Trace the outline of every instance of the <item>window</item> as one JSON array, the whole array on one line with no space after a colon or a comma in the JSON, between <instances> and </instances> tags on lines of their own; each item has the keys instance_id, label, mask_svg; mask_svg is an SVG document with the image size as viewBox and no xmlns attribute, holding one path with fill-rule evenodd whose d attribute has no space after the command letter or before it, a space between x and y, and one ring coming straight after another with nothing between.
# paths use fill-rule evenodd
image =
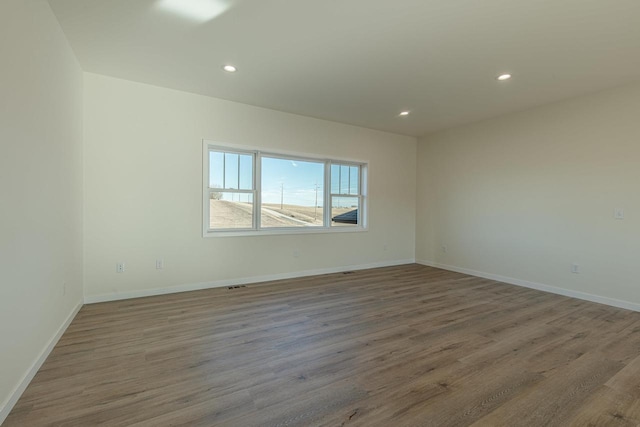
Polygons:
<instances>
[{"instance_id":1,"label":"window","mask_svg":"<svg viewBox=\"0 0 640 427\"><path fill-rule=\"evenodd\" d=\"M204 236L237 234L310 232L364 230L366 222L365 186L366 180L366 164L361 162L321 159L286 154L268 153L255 150L220 146L204 142Z\"/></svg>"},{"instance_id":2,"label":"window","mask_svg":"<svg viewBox=\"0 0 640 427\"><path fill-rule=\"evenodd\" d=\"M210 150L209 155L209 163L210 167L208 191L210 206L210 229L251 229L255 227L254 203L255 197L254 162L255 155L239 152L219 151Z\"/></svg>"},{"instance_id":3,"label":"window","mask_svg":"<svg viewBox=\"0 0 640 427\"><path fill-rule=\"evenodd\" d=\"M331 215L332 225L337 226L351 226L359 224L360 200L360 166L347 164L331 163Z\"/></svg>"},{"instance_id":4,"label":"window","mask_svg":"<svg viewBox=\"0 0 640 427\"><path fill-rule=\"evenodd\" d=\"M316 227L324 226L324 162L280 158L264 154L261 158L261 228Z\"/></svg>"}]
</instances>

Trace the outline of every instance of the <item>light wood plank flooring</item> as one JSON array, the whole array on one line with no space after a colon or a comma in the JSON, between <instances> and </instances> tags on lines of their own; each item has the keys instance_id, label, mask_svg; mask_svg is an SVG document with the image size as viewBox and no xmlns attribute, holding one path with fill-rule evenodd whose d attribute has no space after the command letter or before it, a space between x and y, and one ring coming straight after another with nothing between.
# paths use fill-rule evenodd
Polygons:
<instances>
[{"instance_id":1,"label":"light wood plank flooring","mask_svg":"<svg viewBox=\"0 0 640 427\"><path fill-rule=\"evenodd\" d=\"M640 426L640 313L605 306L418 265L409 265L274 282L230 290L224 288L84 306L68 329L5 422L8 426L272 426Z\"/></svg>"}]
</instances>

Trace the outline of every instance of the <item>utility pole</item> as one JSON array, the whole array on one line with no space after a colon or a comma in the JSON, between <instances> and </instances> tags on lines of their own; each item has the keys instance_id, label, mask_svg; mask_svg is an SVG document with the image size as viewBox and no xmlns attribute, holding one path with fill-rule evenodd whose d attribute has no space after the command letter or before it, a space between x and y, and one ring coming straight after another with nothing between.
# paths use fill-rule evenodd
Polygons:
<instances>
[{"instance_id":1,"label":"utility pole","mask_svg":"<svg viewBox=\"0 0 640 427\"><path fill-rule=\"evenodd\" d=\"M283 208L283 188L284 184L282 182L281 184L281 211Z\"/></svg>"},{"instance_id":2,"label":"utility pole","mask_svg":"<svg viewBox=\"0 0 640 427\"><path fill-rule=\"evenodd\" d=\"M318 185L316 180L315 187L315 196L314 215L314 221L317 220L317 216L318 198Z\"/></svg>"}]
</instances>

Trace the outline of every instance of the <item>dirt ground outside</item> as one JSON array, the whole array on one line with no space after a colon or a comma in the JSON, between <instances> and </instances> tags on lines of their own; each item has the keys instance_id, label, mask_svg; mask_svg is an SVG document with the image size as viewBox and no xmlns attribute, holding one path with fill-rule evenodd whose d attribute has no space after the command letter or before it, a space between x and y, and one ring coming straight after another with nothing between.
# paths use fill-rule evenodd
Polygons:
<instances>
[{"instance_id":1,"label":"dirt ground outside","mask_svg":"<svg viewBox=\"0 0 640 427\"><path fill-rule=\"evenodd\" d=\"M315 227L323 225L323 207L288 205L283 205L281 210L280 204L263 204L261 214L261 226L265 228L274 227ZM217 200L210 200L210 225L211 229L232 228L252 228L252 213L253 207L252 203ZM332 217L352 210L355 208L333 208ZM354 226L351 224L331 223L337 226Z\"/></svg>"}]
</instances>

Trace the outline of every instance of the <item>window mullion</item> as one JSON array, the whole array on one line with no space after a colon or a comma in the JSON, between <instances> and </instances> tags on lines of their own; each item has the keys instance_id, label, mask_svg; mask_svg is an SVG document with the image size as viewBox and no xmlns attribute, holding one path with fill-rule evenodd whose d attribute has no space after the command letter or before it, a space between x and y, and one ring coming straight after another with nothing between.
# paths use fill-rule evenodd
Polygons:
<instances>
[{"instance_id":1,"label":"window mullion","mask_svg":"<svg viewBox=\"0 0 640 427\"><path fill-rule=\"evenodd\" d=\"M223 189L226 188L226 153L223 152L222 155L223 162L222 173L222 187Z\"/></svg>"},{"instance_id":2,"label":"window mullion","mask_svg":"<svg viewBox=\"0 0 640 427\"><path fill-rule=\"evenodd\" d=\"M331 224L331 161L325 161L324 179L323 206L324 204L323 215L323 226L328 228Z\"/></svg>"},{"instance_id":3,"label":"window mullion","mask_svg":"<svg viewBox=\"0 0 640 427\"><path fill-rule=\"evenodd\" d=\"M252 194L255 192L252 190L238 190L234 189L230 190L231 189L215 188L209 188L210 193L211 192L215 192L234 193L248 194Z\"/></svg>"},{"instance_id":4,"label":"window mullion","mask_svg":"<svg viewBox=\"0 0 640 427\"><path fill-rule=\"evenodd\" d=\"M262 203L261 194L262 183L261 166L261 155L259 152L255 152L253 157L254 157L253 167L254 181L253 185L254 195L254 227L257 231L261 229L261 207Z\"/></svg>"},{"instance_id":5,"label":"window mullion","mask_svg":"<svg viewBox=\"0 0 640 427\"><path fill-rule=\"evenodd\" d=\"M360 166L358 172L358 187L359 203L358 220L358 224L364 228L369 226L366 224L368 216L368 205L367 207L368 197L363 193L367 190L366 183L366 175L365 167Z\"/></svg>"}]
</instances>

